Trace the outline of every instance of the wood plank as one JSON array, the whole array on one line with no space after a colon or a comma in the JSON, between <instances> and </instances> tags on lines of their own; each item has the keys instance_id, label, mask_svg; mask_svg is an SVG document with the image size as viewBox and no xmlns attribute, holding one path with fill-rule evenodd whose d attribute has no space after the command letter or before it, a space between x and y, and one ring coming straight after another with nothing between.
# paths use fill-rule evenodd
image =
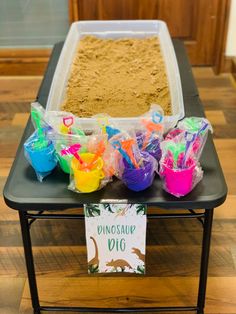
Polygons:
<instances>
[{"instance_id":1,"label":"wood plank","mask_svg":"<svg viewBox=\"0 0 236 314\"><path fill-rule=\"evenodd\" d=\"M209 110L223 110L225 115L226 115L228 109L229 110L235 111L235 105L236 95L232 95L232 96L226 99L216 98L215 96L215 99L208 99L208 100L201 96L204 108L204 109Z\"/></svg>"},{"instance_id":2,"label":"wood plank","mask_svg":"<svg viewBox=\"0 0 236 314\"><path fill-rule=\"evenodd\" d=\"M6 76L9 75L9 76L14 75L21 76L36 75L34 76L42 75L44 74L48 64L49 58L31 58L27 60L18 58L14 59L4 58L0 60L0 75Z\"/></svg>"},{"instance_id":3,"label":"wood plank","mask_svg":"<svg viewBox=\"0 0 236 314\"><path fill-rule=\"evenodd\" d=\"M235 124L236 118L236 110L234 109L230 109L230 108L226 110L225 111L224 115L229 126L230 127ZM236 134L234 134L234 138L236 135Z\"/></svg>"},{"instance_id":4,"label":"wood plank","mask_svg":"<svg viewBox=\"0 0 236 314\"><path fill-rule=\"evenodd\" d=\"M0 313L5 314L18 314L23 290L25 283L25 278L10 278L6 277L4 278L0 277Z\"/></svg>"},{"instance_id":5,"label":"wood plank","mask_svg":"<svg viewBox=\"0 0 236 314\"><path fill-rule=\"evenodd\" d=\"M3 176L7 177L9 173L9 171L11 167L12 163L14 159L12 158L0 158L0 176L5 177Z\"/></svg>"},{"instance_id":6,"label":"wood plank","mask_svg":"<svg viewBox=\"0 0 236 314\"><path fill-rule=\"evenodd\" d=\"M217 94L216 91L214 88L210 89L209 87L201 87L203 88L199 88L200 98L203 99L205 100L203 101L209 100L213 100L219 98L223 98L221 99L228 97L228 98L233 97L233 99L236 95L235 96L235 91L233 87L221 87L217 88Z\"/></svg>"},{"instance_id":7,"label":"wood plank","mask_svg":"<svg viewBox=\"0 0 236 314\"><path fill-rule=\"evenodd\" d=\"M0 221L18 221L19 219L18 213L17 211L10 208L6 205L4 200L2 196L0 196Z\"/></svg>"},{"instance_id":8,"label":"wood plank","mask_svg":"<svg viewBox=\"0 0 236 314\"><path fill-rule=\"evenodd\" d=\"M228 185L229 194L234 195L236 194L236 179L235 181L236 173L236 169L235 164L236 166L236 153L235 155L236 147L236 139L215 139L214 141L220 161L224 174L226 178L226 181Z\"/></svg>"},{"instance_id":9,"label":"wood plank","mask_svg":"<svg viewBox=\"0 0 236 314\"><path fill-rule=\"evenodd\" d=\"M51 48L45 48L39 49L41 48L33 49L17 48L11 49L13 48L2 48L0 52L0 58L23 58L25 59L34 57L38 58L42 57L50 57L52 50Z\"/></svg>"},{"instance_id":10,"label":"wood plank","mask_svg":"<svg viewBox=\"0 0 236 314\"><path fill-rule=\"evenodd\" d=\"M200 245L202 237L202 228L200 223L195 220L174 220L170 220L151 222L148 223L147 238L147 245L173 245L177 246L186 245ZM52 221L35 221L31 229L32 240L35 247L40 246L76 246L85 245L85 234L83 221L65 221L64 222ZM215 219L213 227L213 232L212 245L217 245L230 246L236 244L236 223L235 219ZM18 221L0 221L0 246L5 246L14 247L22 245L20 227Z\"/></svg>"},{"instance_id":11,"label":"wood plank","mask_svg":"<svg viewBox=\"0 0 236 314\"><path fill-rule=\"evenodd\" d=\"M29 101L21 102L13 101L15 102L0 102L0 111L2 115L9 119L8 117L12 117L10 118L12 119L15 113L21 113L21 112L25 113L30 111L30 99ZM1 96L0 99L1 101Z\"/></svg>"},{"instance_id":12,"label":"wood plank","mask_svg":"<svg viewBox=\"0 0 236 314\"><path fill-rule=\"evenodd\" d=\"M146 257L146 271L148 276L168 277L179 276L185 277L194 276L198 276L200 261L200 246L192 245L170 245L156 246L148 245ZM45 247L35 247L33 248L36 271L38 277L79 277L87 275L87 255L85 246L63 246L55 247L51 246ZM227 246L221 247L220 242L219 245L213 245L211 251L210 265L209 272L209 276L220 277L222 273L226 276L236 276L235 261L236 245ZM22 247L0 247L0 277L26 277L26 273L24 255Z\"/></svg>"},{"instance_id":13,"label":"wood plank","mask_svg":"<svg viewBox=\"0 0 236 314\"><path fill-rule=\"evenodd\" d=\"M0 150L2 150L1 156L4 158L14 158L18 147L21 136L23 132L23 129L19 134L19 139L16 141L12 141L6 145L6 143L1 143L0 141Z\"/></svg>"},{"instance_id":14,"label":"wood plank","mask_svg":"<svg viewBox=\"0 0 236 314\"><path fill-rule=\"evenodd\" d=\"M199 89L206 88L210 89L221 88L221 89L224 88L233 87L230 80L229 81L230 76L228 73L228 75L223 74L219 76L216 76L214 80L211 79L211 77L198 77L197 82L198 87Z\"/></svg>"},{"instance_id":15,"label":"wood plank","mask_svg":"<svg viewBox=\"0 0 236 314\"><path fill-rule=\"evenodd\" d=\"M15 126L20 126L24 128L25 127L29 117L29 113L16 113L14 116L13 120L12 121L12 125Z\"/></svg>"},{"instance_id":16,"label":"wood plank","mask_svg":"<svg viewBox=\"0 0 236 314\"><path fill-rule=\"evenodd\" d=\"M23 79L19 80L18 78L12 78L10 81L4 78L0 78L0 92L1 96L0 101L3 102L18 101L16 102L32 101L36 98L38 90L42 80L42 77L37 77L29 79Z\"/></svg>"},{"instance_id":17,"label":"wood plank","mask_svg":"<svg viewBox=\"0 0 236 314\"><path fill-rule=\"evenodd\" d=\"M236 195L228 195L226 201L220 206L215 209L214 214L214 219L236 219Z\"/></svg>"},{"instance_id":18,"label":"wood plank","mask_svg":"<svg viewBox=\"0 0 236 314\"><path fill-rule=\"evenodd\" d=\"M219 139L223 139L223 138L227 139L231 139L235 138L236 130L236 125L234 124L228 124L226 125L214 125L214 129L213 138Z\"/></svg>"},{"instance_id":19,"label":"wood plank","mask_svg":"<svg viewBox=\"0 0 236 314\"><path fill-rule=\"evenodd\" d=\"M205 111L205 113L207 118L213 126L214 128L214 125L226 125L226 119L224 115L224 112L219 110L209 110Z\"/></svg>"},{"instance_id":20,"label":"wood plank","mask_svg":"<svg viewBox=\"0 0 236 314\"><path fill-rule=\"evenodd\" d=\"M168 306L171 304L178 306L183 306L196 304L198 282L198 278L194 277L187 278L175 277L156 278L150 277L132 277L127 280L127 278L101 277L92 276L89 278L83 277L78 280L75 278L39 278L38 281L40 297L43 305L72 306L87 306L110 307L161 306ZM226 313L230 314L235 313L236 305L236 301L235 297L236 293L236 277L216 277L209 277L208 284L205 313ZM31 307L28 285L26 282L24 290L20 309L22 314L30 313L29 311ZM157 287L151 289L149 287Z\"/></svg>"},{"instance_id":21,"label":"wood plank","mask_svg":"<svg viewBox=\"0 0 236 314\"><path fill-rule=\"evenodd\" d=\"M233 57L232 60L232 77L233 83L236 87L236 57Z\"/></svg>"},{"instance_id":22,"label":"wood plank","mask_svg":"<svg viewBox=\"0 0 236 314\"><path fill-rule=\"evenodd\" d=\"M198 86L199 88L198 80L201 78L212 78L216 79L217 77L215 75L212 67L205 67L193 66L192 69L192 71ZM223 75L225 74L220 74Z\"/></svg>"}]
</instances>

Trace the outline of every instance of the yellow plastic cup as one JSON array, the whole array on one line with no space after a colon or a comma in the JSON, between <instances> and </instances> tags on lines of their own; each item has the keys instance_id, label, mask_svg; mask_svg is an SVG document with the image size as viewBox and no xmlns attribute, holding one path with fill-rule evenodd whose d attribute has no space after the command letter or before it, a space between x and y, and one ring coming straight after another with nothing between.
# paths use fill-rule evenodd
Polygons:
<instances>
[{"instance_id":1,"label":"yellow plastic cup","mask_svg":"<svg viewBox=\"0 0 236 314\"><path fill-rule=\"evenodd\" d=\"M80 192L89 193L95 191L99 188L101 179L105 178L104 177L104 173L102 169L103 167L103 160L100 156L97 159L93 164L91 168L92 169L81 168L83 167L78 160L74 157L73 156L71 163L71 168L73 172L74 176L75 185L76 189L80 191ZM94 158L95 154L89 153L84 153L80 154L81 159L87 164L90 164Z\"/></svg>"}]
</instances>

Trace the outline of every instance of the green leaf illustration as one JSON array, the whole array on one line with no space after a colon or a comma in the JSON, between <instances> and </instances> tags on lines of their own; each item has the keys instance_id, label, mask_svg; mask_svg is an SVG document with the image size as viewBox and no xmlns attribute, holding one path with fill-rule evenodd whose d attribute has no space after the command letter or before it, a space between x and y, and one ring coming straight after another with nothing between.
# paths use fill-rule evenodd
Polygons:
<instances>
[{"instance_id":1,"label":"green leaf illustration","mask_svg":"<svg viewBox=\"0 0 236 314\"><path fill-rule=\"evenodd\" d=\"M145 266L139 265L136 270L135 272L141 274L145 274Z\"/></svg>"},{"instance_id":2,"label":"green leaf illustration","mask_svg":"<svg viewBox=\"0 0 236 314\"><path fill-rule=\"evenodd\" d=\"M95 264L96 265L88 265L88 269L89 273L98 273L99 271L99 265Z\"/></svg>"},{"instance_id":3,"label":"green leaf illustration","mask_svg":"<svg viewBox=\"0 0 236 314\"><path fill-rule=\"evenodd\" d=\"M84 207L84 213L86 217L93 217L100 216L100 212L99 205L97 204L86 204Z\"/></svg>"},{"instance_id":4,"label":"green leaf illustration","mask_svg":"<svg viewBox=\"0 0 236 314\"><path fill-rule=\"evenodd\" d=\"M147 206L142 204L138 204L137 206L136 204L136 211L137 215L145 215L147 212Z\"/></svg>"},{"instance_id":5,"label":"green leaf illustration","mask_svg":"<svg viewBox=\"0 0 236 314\"><path fill-rule=\"evenodd\" d=\"M112 211L112 208L110 204L103 204L105 210L106 210L111 213L114 213L114 211Z\"/></svg>"}]
</instances>

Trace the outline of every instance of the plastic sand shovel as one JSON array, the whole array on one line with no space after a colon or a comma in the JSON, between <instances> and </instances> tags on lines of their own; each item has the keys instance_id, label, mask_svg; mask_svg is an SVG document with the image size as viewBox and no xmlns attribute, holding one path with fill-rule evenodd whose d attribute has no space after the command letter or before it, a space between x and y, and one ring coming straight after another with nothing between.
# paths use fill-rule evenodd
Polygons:
<instances>
[{"instance_id":1,"label":"plastic sand shovel","mask_svg":"<svg viewBox=\"0 0 236 314\"><path fill-rule=\"evenodd\" d=\"M144 119L143 118L142 122L145 126L147 130L147 134L144 140L143 144L142 149L145 149L147 145L151 138L153 132L162 132L163 130L163 125L161 124L157 124L151 121Z\"/></svg>"},{"instance_id":2,"label":"plastic sand shovel","mask_svg":"<svg viewBox=\"0 0 236 314\"><path fill-rule=\"evenodd\" d=\"M196 139L208 128L209 124L207 122L203 121L202 120L202 124L201 128L198 131L194 133L186 131L185 134L186 144L186 148L183 160L182 166L185 167L186 167L186 162L189 158L189 156L191 152L190 148L193 147L194 144ZM201 145L201 141L200 140L198 145Z\"/></svg>"},{"instance_id":3,"label":"plastic sand shovel","mask_svg":"<svg viewBox=\"0 0 236 314\"><path fill-rule=\"evenodd\" d=\"M103 134L106 134L106 128L109 123L108 118L109 117L103 116L99 116L101 117L97 117L97 122L102 131Z\"/></svg>"},{"instance_id":4,"label":"plastic sand shovel","mask_svg":"<svg viewBox=\"0 0 236 314\"><path fill-rule=\"evenodd\" d=\"M71 134L70 126L71 127L73 125L74 121L74 117L72 116L68 116L70 117L63 117L63 125L62 123L60 131L65 134Z\"/></svg>"},{"instance_id":5,"label":"plastic sand shovel","mask_svg":"<svg viewBox=\"0 0 236 314\"><path fill-rule=\"evenodd\" d=\"M200 118L191 117L191 118L184 119L187 126L188 131L193 133L197 133L197 135L200 135L207 127L211 127L210 126L206 119Z\"/></svg>"},{"instance_id":6,"label":"plastic sand shovel","mask_svg":"<svg viewBox=\"0 0 236 314\"><path fill-rule=\"evenodd\" d=\"M181 143L167 143L169 144L165 147L172 153L174 164L174 168L177 168L177 162L180 154L184 152L185 152L186 147L185 144Z\"/></svg>"},{"instance_id":7,"label":"plastic sand shovel","mask_svg":"<svg viewBox=\"0 0 236 314\"><path fill-rule=\"evenodd\" d=\"M104 141L102 141L99 143L99 147L91 163L92 165L98 158L99 157L104 153L106 147L105 146Z\"/></svg>"},{"instance_id":8,"label":"plastic sand shovel","mask_svg":"<svg viewBox=\"0 0 236 314\"><path fill-rule=\"evenodd\" d=\"M119 151L119 152L122 156L127 162L132 168L133 166L133 164L130 158L127 154L121 147L121 143L118 141L116 141L112 143L112 146Z\"/></svg>"},{"instance_id":9,"label":"plastic sand shovel","mask_svg":"<svg viewBox=\"0 0 236 314\"><path fill-rule=\"evenodd\" d=\"M193 117L192 117L185 119L184 123L185 122L186 123L188 131L191 132L198 132L199 128L199 120L195 121L197 120Z\"/></svg>"},{"instance_id":10,"label":"plastic sand shovel","mask_svg":"<svg viewBox=\"0 0 236 314\"><path fill-rule=\"evenodd\" d=\"M157 112L153 112L152 117L152 121L156 124L161 123L163 119L163 116Z\"/></svg>"},{"instance_id":11,"label":"plastic sand shovel","mask_svg":"<svg viewBox=\"0 0 236 314\"><path fill-rule=\"evenodd\" d=\"M85 136L85 135L84 131L78 128L74 127L71 128L71 133L74 134L81 136Z\"/></svg>"},{"instance_id":12,"label":"plastic sand shovel","mask_svg":"<svg viewBox=\"0 0 236 314\"><path fill-rule=\"evenodd\" d=\"M186 147L183 160L182 163L182 167L183 169L186 165L186 162L188 159L190 151L190 146L191 148L195 140L197 135L196 133L194 134L186 131L185 134L186 143Z\"/></svg>"},{"instance_id":13,"label":"plastic sand shovel","mask_svg":"<svg viewBox=\"0 0 236 314\"><path fill-rule=\"evenodd\" d=\"M132 163L137 170L139 167L139 166L134 157L133 150L132 152L132 147L135 142L134 139L130 139L128 140L122 141L121 144L122 149L126 152L132 162Z\"/></svg>"},{"instance_id":14,"label":"plastic sand shovel","mask_svg":"<svg viewBox=\"0 0 236 314\"><path fill-rule=\"evenodd\" d=\"M45 138L41 124L41 117L38 111L32 110L31 113L32 118L34 121L37 128L38 134L38 141L34 143L34 149L38 149L39 150L44 148L47 147L48 143L48 142Z\"/></svg>"},{"instance_id":15,"label":"plastic sand shovel","mask_svg":"<svg viewBox=\"0 0 236 314\"><path fill-rule=\"evenodd\" d=\"M108 136L108 140L115 135L116 135L120 133L120 130L117 129L109 126L106 126L105 129Z\"/></svg>"},{"instance_id":16,"label":"plastic sand shovel","mask_svg":"<svg viewBox=\"0 0 236 314\"><path fill-rule=\"evenodd\" d=\"M74 156L80 163L81 164L83 164L84 166L84 164L83 160L82 160L77 152L78 152L78 151L81 147L82 146L78 143L76 144L75 144L71 146L67 149L65 149L61 150L61 154L62 156L65 155L70 154Z\"/></svg>"},{"instance_id":17,"label":"plastic sand shovel","mask_svg":"<svg viewBox=\"0 0 236 314\"><path fill-rule=\"evenodd\" d=\"M82 169L86 168L91 170L91 169L98 159L100 156L101 158L101 156L105 150L106 147L105 146L104 141L102 141L99 143L99 147L92 160L91 163L85 165L80 168Z\"/></svg>"}]
</instances>

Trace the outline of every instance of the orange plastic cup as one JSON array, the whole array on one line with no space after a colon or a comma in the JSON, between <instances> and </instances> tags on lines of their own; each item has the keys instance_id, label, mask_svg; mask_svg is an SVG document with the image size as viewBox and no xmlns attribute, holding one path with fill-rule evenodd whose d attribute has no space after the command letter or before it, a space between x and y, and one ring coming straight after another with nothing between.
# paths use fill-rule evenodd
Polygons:
<instances>
[{"instance_id":1,"label":"orange plastic cup","mask_svg":"<svg viewBox=\"0 0 236 314\"><path fill-rule=\"evenodd\" d=\"M88 193L98 190L99 186L100 186L100 182L104 177L104 173L102 169L103 167L103 159L99 156L93 163L91 167L92 168L86 169L83 164L81 165L79 161L74 157L73 156L71 163L71 168L74 175L75 186L77 190L81 192ZM81 153L80 156L82 160L85 164L91 164L91 163L94 159L95 154L89 153Z\"/></svg>"}]
</instances>

